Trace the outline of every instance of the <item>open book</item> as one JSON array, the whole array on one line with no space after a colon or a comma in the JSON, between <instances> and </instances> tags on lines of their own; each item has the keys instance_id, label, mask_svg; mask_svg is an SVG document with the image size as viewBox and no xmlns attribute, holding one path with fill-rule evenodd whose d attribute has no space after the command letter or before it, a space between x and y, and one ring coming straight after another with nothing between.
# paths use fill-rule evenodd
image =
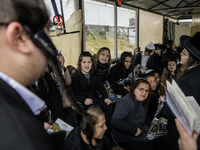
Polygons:
<instances>
[{"instance_id":1,"label":"open book","mask_svg":"<svg viewBox=\"0 0 200 150\"><path fill-rule=\"evenodd\" d=\"M74 127L71 126L59 118L53 123L53 126L56 128L52 129L50 129L46 132L50 134L53 133L58 132L63 130L66 131L66 136L70 133L71 129L72 131Z\"/></svg>"},{"instance_id":2,"label":"open book","mask_svg":"<svg viewBox=\"0 0 200 150\"><path fill-rule=\"evenodd\" d=\"M188 133L188 134L192 135L194 129L198 134L200 130L200 108L193 96L185 96L184 94L177 84L173 79L172 81L172 85L170 82L166 81L167 89L165 86L166 97L167 95L167 99L166 101L169 107L172 111L176 117L181 123L185 129Z\"/></svg>"}]
</instances>

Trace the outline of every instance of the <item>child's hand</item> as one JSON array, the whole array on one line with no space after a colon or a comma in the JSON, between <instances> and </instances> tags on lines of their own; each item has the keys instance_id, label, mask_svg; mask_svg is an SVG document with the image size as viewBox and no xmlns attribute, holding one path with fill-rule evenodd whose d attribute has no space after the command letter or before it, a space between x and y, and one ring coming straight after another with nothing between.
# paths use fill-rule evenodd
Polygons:
<instances>
[{"instance_id":1,"label":"child's hand","mask_svg":"<svg viewBox=\"0 0 200 150\"><path fill-rule=\"evenodd\" d=\"M137 128L137 132L136 132L135 136L139 136L142 132L140 128Z\"/></svg>"},{"instance_id":2,"label":"child's hand","mask_svg":"<svg viewBox=\"0 0 200 150\"><path fill-rule=\"evenodd\" d=\"M109 99L107 97L104 101L108 104L106 105L109 105L113 102Z\"/></svg>"},{"instance_id":3,"label":"child's hand","mask_svg":"<svg viewBox=\"0 0 200 150\"><path fill-rule=\"evenodd\" d=\"M93 100L89 98L86 98L84 103L86 104L84 105L88 105L93 104Z\"/></svg>"},{"instance_id":4,"label":"child's hand","mask_svg":"<svg viewBox=\"0 0 200 150\"><path fill-rule=\"evenodd\" d=\"M47 132L48 129L52 129L55 128L55 127L51 125L46 122L44 122L44 128Z\"/></svg>"},{"instance_id":5,"label":"child's hand","mask_svg":"<svg viewBox=\"0 0 200 150\"><path fill-rule=\"evenodd\" d=\"M123 88L126 89L129 93L130 91L130 86L124 86Z\"/></svg>"}]
</instances>

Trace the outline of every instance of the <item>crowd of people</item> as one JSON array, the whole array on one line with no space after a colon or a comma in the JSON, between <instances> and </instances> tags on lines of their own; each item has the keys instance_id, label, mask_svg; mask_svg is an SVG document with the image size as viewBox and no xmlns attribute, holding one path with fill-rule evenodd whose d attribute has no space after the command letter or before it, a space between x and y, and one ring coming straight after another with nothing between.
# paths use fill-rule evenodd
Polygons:
<instances>
[{"instance_id":1,"label":"crowd of people","mask_svg":"<svg viewBox=\"0 0 200 150\"><path fill-rule=\"evenodd\" d=\"M193 96L199 105L200 103L200 82L199 78L200 74L200 47L198 41L200 41L200 32L197 32L193 37L187 36L181 36L180 41L181 43L177 48L172 40L162 45L149 42L143 51L139 48L135 48L133 52L124 51L116 64L112 64L111 53L109 48L105 47L100 48L96 55L92 56L90 52L86 51L81 53L78 59L78 68L69 65L65 67L65 60L61 51L57 51L49 38L48 31L51 24L49 18L46 8L42 0L2 0L0 7L0 53L0 116L2 119L0 126L1 135L0 142L0 149L5 150L20 149L55 150L53 149L76 150L111 150L113 146L118 145L127 150L162 150L197 150L199 142L198 133L194 132L191 136L187 133L180 123L173 114L168 106L165 104L160 115L167 120L167 125L166 132L163 136L153 140L147 140L146 137L160 102L160 96L166 98L164 87L167 81L171 82L175 80L183 92L187 96ZM56 132L49 135L46 131L56 128L51 124L59 118L75 128L67 135L64 131Z\"/></svg>"}]
</instances>

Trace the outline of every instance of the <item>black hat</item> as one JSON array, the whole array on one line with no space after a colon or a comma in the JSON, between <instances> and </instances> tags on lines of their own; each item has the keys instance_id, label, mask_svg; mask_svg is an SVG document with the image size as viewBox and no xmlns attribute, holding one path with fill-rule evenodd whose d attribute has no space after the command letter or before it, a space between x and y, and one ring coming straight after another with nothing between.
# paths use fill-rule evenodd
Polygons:
<instances>
[{"instance_id":1,"label":"black hat","mask_svg":"<svg viewBox=\"0 0 200 150\"><path fill-rule=\"evenodd\" d=\"M184 35L180 37L180 41L183 45L185 49L195 57L196 59L200 60L200 32L198 32L192 37Z\"/></svg>"}]
</instances>

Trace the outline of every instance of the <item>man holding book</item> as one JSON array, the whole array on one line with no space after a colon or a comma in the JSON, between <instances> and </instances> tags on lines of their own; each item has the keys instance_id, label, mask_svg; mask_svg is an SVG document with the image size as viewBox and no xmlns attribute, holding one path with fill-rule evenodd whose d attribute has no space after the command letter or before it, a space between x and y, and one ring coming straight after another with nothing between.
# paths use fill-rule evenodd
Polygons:
<instances>
[{"instance_id":1,"label":"man holding book","mask_svg":"<svg viewBox=\"0 0 200 150\"><path fill-rule=\"evenodd\" d=\"M185 36L186 35L181 36L180 41L183 45L184 49L181 54L181 64L182 64L180 77L177 81L177 83L180 88L183 92L185 96L193 96L199 105L200 105L200 79L199 80L200 72L200 47L199 43L200 39L200 32L197 32L193 37ZM175 121L174 122L175 117L174 116L167 106L165 106L163 111L166 116L168 119L168 126L167 145L167 149L170 150L178 150L178 141L179 137L180 137L176 128Z\"/></svg>"}]
</instances>

